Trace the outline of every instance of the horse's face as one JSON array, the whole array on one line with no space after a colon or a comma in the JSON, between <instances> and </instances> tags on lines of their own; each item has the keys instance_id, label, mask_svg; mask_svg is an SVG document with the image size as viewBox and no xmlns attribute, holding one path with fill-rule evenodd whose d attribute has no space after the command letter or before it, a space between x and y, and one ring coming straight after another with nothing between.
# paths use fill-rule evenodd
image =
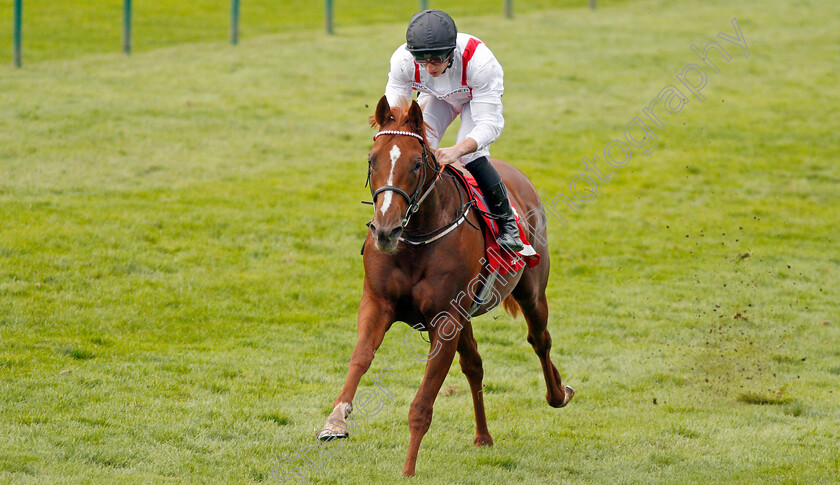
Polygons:
<instances>
[{"instance_id":1,"label":"horse's face","mask_svg":"<svg viewBox=\"0 0 840 485\"><path fill-rule=\"evenodd\" d=\"M423 148L420 140L412 136L383 134L376 138L369 156L371 190L374 194L374 217L370 225L376 248L384 253L390 253L395 250L403 230L402 222L409 208L409 199L417 194L424 183L424 178L428 170L424 165ZM414 100L407 113L400 109L391 110L384 95L379 102L374 117L375 123L379 125L380 131L389 130L413 133L422 136L423 124L422 110Z\"/></svg>"}]
</instances>

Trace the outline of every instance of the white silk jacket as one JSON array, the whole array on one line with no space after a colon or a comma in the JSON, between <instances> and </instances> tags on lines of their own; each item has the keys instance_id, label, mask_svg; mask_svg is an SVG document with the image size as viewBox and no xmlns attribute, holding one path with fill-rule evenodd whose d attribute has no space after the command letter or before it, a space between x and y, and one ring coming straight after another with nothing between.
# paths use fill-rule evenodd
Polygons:
<instances>
[{"instance_id":1,"label":"white silk jacket","mask_svg":"<svg viewBox=\"0 0 840 485\"><path fill-rule=\"evenodd\" d=\"M504 71L491 51L483 42L468 34L458 33L452 64L445 72L436 78L431 77L426 70L418 65L404 43L391 56L389 78L385 92L388 101L391 106L398 106L410 102L413 89L446 102L460 114L463 105L469 103L474 128L466 135L475 140L478 146L478 150L482 150L498 138L504 126L503 109L501 98L504 91Z\"/></svg>"}]
</instances>

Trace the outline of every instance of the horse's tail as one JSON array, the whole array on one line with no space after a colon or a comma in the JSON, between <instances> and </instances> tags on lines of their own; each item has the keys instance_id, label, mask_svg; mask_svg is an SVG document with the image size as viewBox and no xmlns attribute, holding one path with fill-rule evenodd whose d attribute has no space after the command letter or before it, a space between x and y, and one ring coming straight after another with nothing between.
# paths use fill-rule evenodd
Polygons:
<instances>
[{"instance_id":1,"label":"horse's tail","mask_svg":"<svg viewBox=\"0 0 840 485\"><path fill-rule=\"evenodd\" d=\"M512 295L506 298L503 302L503 306L505 311L513 318L517 318L521 310L520 306L513 297Z\"/></svg>"}]
</instances>

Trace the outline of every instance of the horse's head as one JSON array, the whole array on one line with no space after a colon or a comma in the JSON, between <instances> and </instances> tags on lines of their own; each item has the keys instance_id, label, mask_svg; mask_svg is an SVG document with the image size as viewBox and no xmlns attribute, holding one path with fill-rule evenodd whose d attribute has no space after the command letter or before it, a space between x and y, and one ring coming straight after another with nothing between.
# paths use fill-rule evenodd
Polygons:
<instances>
[{"instance_id":1,"label":"horse's head","mask_svg":"<svg viewBox=\"0 0 840 485\"><path fill-rule=\"evenodd\" d=\"M377 248L382 252L391 253L396 249L399 239L408 220L419 205L422 190L427 181L436 174L437 169L430 153L426 150L423 116L420 106L414 100L407 109L403 107L390 107L384 95L378 104L371 123L379 128L369 155L369 174L374 203L374 217L369 226Z\"/></svg>"}]
</instances>

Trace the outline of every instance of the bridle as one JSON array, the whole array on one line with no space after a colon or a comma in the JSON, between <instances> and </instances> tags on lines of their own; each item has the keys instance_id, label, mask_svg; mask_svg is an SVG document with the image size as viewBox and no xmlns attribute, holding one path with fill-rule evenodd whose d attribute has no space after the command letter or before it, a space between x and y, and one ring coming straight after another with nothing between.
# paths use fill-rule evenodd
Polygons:
<instances>
[{"instance_id":1,"label":"bridle","mask_svg":"<svg viewBox=\"0 0 840 485\"><path fill-rule=\"evenodd\" d=\"M411 196L401 188L391 185L385 185L380 187L374 192L371 185L373 203L375 204L378 195L383 192L390 191L397 193L406 199L409 205L405 215L402 219L401 226L405 229L412 215L418 211L421 204L434 188L441 176L442 168L439 167L434 155L428 147L423 137L416 133L408 131L386 130L382 130L373 137L374 142L379 136L386 135L396 135L409 136L418 139L421 145L423 161L422 166L422 174L414 192ZM435 173L434 179L426 191L421 195L426 178L426 169L428 165ZM366 186L370 183L371 170L369 165L368 176Z\"/></svg>"},{"instance_id":2,"label":"bridle","mask_svg":"<svg viewBox=\"0 0 840 485\"><path fill-rule=\"evenodd\" d=\"M374 206L377 197L381 192L392 191L402 196L408 201L409 206L401 222L402 227L405 228L413 214L418 211L421 204L430 193L441 178L444 168L439 166L432 151L428 147L423 137L417 133L406 131L382 130L373 137L374 141L381 135L399 135L410 136L418 139L423 150L423 172L414 194L410 196L403 190L396 186L386 185L379 188L374 192L371 186L373 202L366 202ZM453 180L460 199L460 209L454 220L425 234L418 234L410 235L405 233L398 239L412 246L423 246L438 240L450 233L466 221L474 228L480 231L467 217L469 210L473 207L473 203L468 196L466 202L461 190L464 190L451 174L445 174ZM425 192L421 194L426 178L426 166L432 167L436 175L434 179ZM369 160L369 167L366 186L370 184L371 173ZM364 254L364 244L361 252Z\"/></svg>"},{"instance_id":3,"label":"bridle","mask_svg":"<svg viewBox=\"0 0 840 485\"><path fill-rule=\"evenodd\" d=\"M432 191L443 173L443 167L439 166L434 154L429 148L422 136L410 131L383 130L373 136L374 141L382 135L398 135L409 136L420 141L420 145L423 149L423 173L412 196L402 189L391 185L384 185L374 191L371 186L371 193L374 202L366 202L372 205L376 204L376 197L383 192L390 191L402 195L408 202L408 207L401 223L404 229L412 215L420 209L420 205ZM466 217L473 205L471 200L462 194L463 189L451 174L445 174L453 180L460 200L460 208L453 221L424 234L410 234L405 233L400 237L400 241L413 246L423 246L434 242L453 231L465 221L475 229L481 231ZM421 194L426 178L426 166L435 171L435 178L425 193ZM368 173L366 187L370 184L370 160L368 160ZM364 254L364 245L362 245L362 254Z\"/></svg>"}]
</instances>

